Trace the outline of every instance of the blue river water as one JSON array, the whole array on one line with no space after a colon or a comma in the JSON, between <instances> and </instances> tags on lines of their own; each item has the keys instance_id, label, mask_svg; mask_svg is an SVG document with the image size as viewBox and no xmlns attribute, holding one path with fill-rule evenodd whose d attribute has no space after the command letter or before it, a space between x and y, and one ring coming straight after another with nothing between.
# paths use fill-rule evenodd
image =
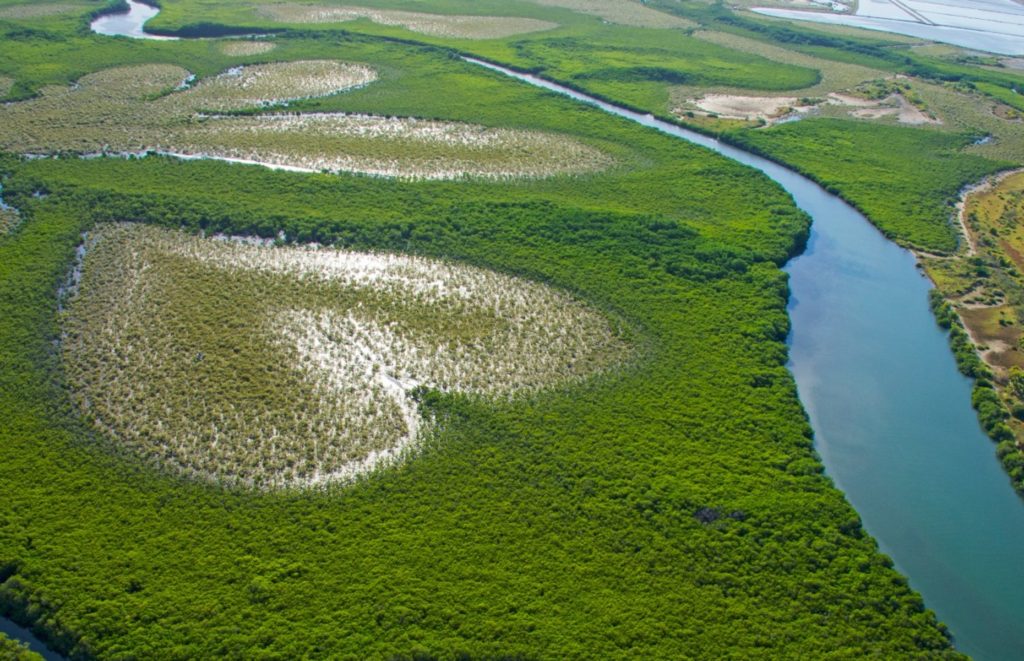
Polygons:
<instances>
[{"instance_id":1,"label":"blue river water","mask_svg":"<svg viewBox=\"0 0 1024 661\"><path fill-rule=\"evenodd\" d=\"M66 661L63 657L51 651L37 638L29 630L19 626L10 620L5 618L0 617L0 633L4 634L8 637L28 646L30 650L42 656L45 661Z\"/></svg>"},{"instance_id":2,"label":"blue river water","mask_svg":"<svg viewBox=\"0 0 1024 661\"><path fill-rule=\"evenodd\" d=\"M816 446L831 477L858 511L867 529L953 633L958 649L982 660L1024 659L1024 573L1018 565L1024 551L1024 503L1013 491L994 454L993 444L982 432L970 403L971 382L958 373L944 333L937 326L927 304L928 282L917 269L913 255L886 240L859 212L806 178L782 166L706 136L598 100L542 79L468 58L470 62L587 103L624 118L702 146L762 172L782 186L814 221L806 251L789 262L791 297L788 310L792 320L789 365L816 434ZM92 27L105 33L146 38L142 24L156 13L155 9L130 1L130 13L99 19Z\"/></svg>"}]
</instances>

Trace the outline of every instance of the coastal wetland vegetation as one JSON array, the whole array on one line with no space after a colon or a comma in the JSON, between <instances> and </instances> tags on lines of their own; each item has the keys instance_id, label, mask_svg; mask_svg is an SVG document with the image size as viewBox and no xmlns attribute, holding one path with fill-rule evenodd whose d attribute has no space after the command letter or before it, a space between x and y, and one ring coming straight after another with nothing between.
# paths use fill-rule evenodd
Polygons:
<instances>
[{"instance_id":1,"label":"coastal wetland vegetation","mask_svg":"<svg viewBox=\"0 0 1024 661\"><path fill-rule=\"evenodd\" d=\"M282 22L268 3L165 0L150 29L199 39L151 42L91 35L87 20L107 3L69 2L31 13L28 3L0 0L0 93L6 93L0 163L4 200L20 211L0 240L0 482L8 506L0 515L0 612L33 627L53 647L75 658L317 657L358 658L677 658L680 650L695 658L960 658L948 633L861 526L857 514L823 472L786 360L787 286L781 266L805 246L809 221L776 185L725 159L459 60L464 53L523 69L735 142L805 172L858 207L892 239L935 255L959 254L953 207L963 186L1021 164L1021 123L1007 99L1022 73L913 47L915 41L759 19L706 2L435 1L423 20L424 3L364 1L333 23ZM185 245L208 245L214 235L249 238L216 246L245 252L326 250L402 255L494 274L562 307L585 335L566 337L578 359L568 380L537 378L511 396L488 396L428 379L379 416L408 431L408 410L430 425L404 460L336 482L285 480L279 489L253 489L258 472L224 468L225 480L194 479L217 462L189 471L159 425L202 425L181 399L176 412L126 435L89 417L89 357L105 340L87 341L93 320L117 309L128 343L159 337L172 361L150 379L125 380L124 416L155 416L143 390L156 384L180 395L196 379L221 392L237 383L297 415L332 378L255 359L274 339L256 323L276 300L310 297L327 334L353 329L339 321L352 293L260 271L230 272L172 256ZM312 173L120 153L163 149L160 137L193 130L211 110L220 120L266 131L269 117L370 117L411 125L547 137L553 144L485 142L473 154L488 167L508 151L549 147L551 163L570 161L574 168L504 171L498 180L484 168L439 178L311 164ZM874 87L936 117L938 123L907 127L895 117L857 118L842 104L815 103L800 121L776 124L687 113L686 101L707 93L816 99L839 93L867 99ZM68 280L89 236L147 237L163 247L150 275L168 300L129 311L114 296L129 274L105 269L131 243L104 242L86 252L80 281ZM977 365L976 407L1011 475L1018 479L1011 365L1003 382ZM382 348L410 364L409 344L508 331L498 315L434 316L417 311L413 339ZM1013 281L1015 266L989 253L929 269L943 291L960 291L967 263ZM256 95L241 95L231 77L303 66L307 76L278 76ZM957 318L936 299L963 367L979 359ZM363 135L363 154L408 160L416 145ZM266 146L308 155L300 121ZM979 215L977 234L1013 240L1016 224ZM455 33L452 26L508 26L510 22L536 31ZM146 84L138 95L110 94L115 77ZM72 100L107 80L99 107ZM223 302L244 311L236 325L222 324ZM297 386L279 398L272 387L285 371ZM194 152L210 152L213 136L192 132ZM283 316L283 327L318 330L309 320ZM354 360L327 341L329 363ZM315 469L285 466L278 474L307 478ZM1001 328L1016 328L1016 308L1005 308ZM1000 279L1001 295L985 305L1017 299ZM235 428L231 443L242 448L251 433ZM197 440L188 456L213 461ZM428 166L464 158L456 148Z\"/></svg>"}]
</instances>

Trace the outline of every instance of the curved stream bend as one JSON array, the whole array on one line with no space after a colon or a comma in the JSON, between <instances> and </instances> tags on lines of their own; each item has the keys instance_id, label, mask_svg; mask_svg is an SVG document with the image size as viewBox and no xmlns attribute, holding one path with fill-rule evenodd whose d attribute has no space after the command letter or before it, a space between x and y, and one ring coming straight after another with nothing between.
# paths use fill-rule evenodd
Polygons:
<instances>
[{"instance_id":1,"label":"curved stream bend","mask_svg":"<svg viewBox=\"0 0 1024 661\"><path fill-rule=\"evenodd\" d=\"M944 333L937 327L927 304L928 282L916 271L913 255L889 242L859 213L809 180L773 162L645 114L626 110L542 79L467 57L470 62L598 107L603 110L707 148L760 171L781 185L813 220L807 251L787 264L792 294L788 308L792 321L789 364L816 435L816 445L827 470L863 518L865 526L955 635L959 649L981 659L1015 659L1024 648L1024 576L1016 564L1024 545L1024 508L1009 484L970 405L971 382L958 373ZM143 24L159 10L129 0L129 13L98 18L91 26L100 33L159 39L142 31Z\"/></svg>"},{"instance_id":2,"label":"curved stream bend","mask_svg":"<svg viewBox=\"0 0 1024 661\"><path fill-rule=\"evenodd\" d=\"M129 7L128 12L123 12L101 15L89 24L92 31L102 35L111 36L122 36L141 39L164 40L177 40L177 37L150 34L144 31L144 24L159 13L160 9L134 0L126 0Z\"/></svg>"},{"instance_id":3,"label":"curved stream bend","mask_svg":"<svg viewBox=\"0 0 1024 661\"><path fill-rule=\"evenodd\" d=\"M782 186L813 220L807 250L787 264L792 294L788 307L792 322L789 365L816 434L816 446L829 474L861 515L867 529L954 634L958 648L978 659L1017 659L1024 648L1024 577L1017 566L1024 543L1024 509L995 456L993 444L982 432L971 404L971 382L958 372L944 332L937 326L927 303L928 282L917 270L913 255L885 239L858 211L806 178L778 164L651 116L618 107L540 78L467 57L470 62L598 107L605 111L699 145L758 170Z\"/></svg>"}]
</instances>

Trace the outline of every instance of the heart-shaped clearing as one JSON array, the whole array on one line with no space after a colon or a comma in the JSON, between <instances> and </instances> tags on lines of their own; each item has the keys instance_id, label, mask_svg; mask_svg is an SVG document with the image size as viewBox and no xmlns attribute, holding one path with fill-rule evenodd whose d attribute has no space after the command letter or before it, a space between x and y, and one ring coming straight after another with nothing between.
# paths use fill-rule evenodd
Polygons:
<instances>
[{"instance_id":1,"label":"heart-shaped clearing","mask_svg":"<svg viewBox=\"0 0 1024 661\"><path fill-rule=\"evenodd\" d=\"M134 450L193 476L266 487L301 486L348 479L394 461L413 448L428 421L422 417L411 392L418 386L491 398L577 381L625 361L630 352L620 332L607 318L564 293L540 284L474 267L402 255L356 253L318 247L276 247L262 241L197 237L144 225L100 225L88 238L80 279L65 312L63 356L76 401L88 421Z\"/></svg>"}]
</instances>

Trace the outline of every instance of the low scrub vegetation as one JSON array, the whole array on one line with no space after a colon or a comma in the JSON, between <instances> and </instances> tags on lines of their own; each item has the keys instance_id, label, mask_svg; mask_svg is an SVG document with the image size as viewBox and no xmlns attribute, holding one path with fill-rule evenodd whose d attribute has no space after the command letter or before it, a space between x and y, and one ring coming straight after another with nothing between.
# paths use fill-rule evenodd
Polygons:
<instances>
[{"instance_id":1,"label":"low scrub vegetation","mask_svg":"<svg viewBox=\"0 0 1024 661\"><path fill-rule=\"evenodd\" d=\"M609 167L613 159L595 148L564 135L547 132L484 127L470 124L392 117L322 113L225 116L217 113L264 108L354 89L375 80L376 72L368 66L326 61L305 61L240 67L193 84L186 70L168 65L117 68L86 76L73 88L48 88L41 98L0 107L0 147L34 155L60 152L134 154L156 151L192 156L230 159L279 167L331 172L348 171L384 176L421 179L449 179L470 176L503 179L592 172Z\"/></svg>"},{"instance_id":2,"label":"low scrub vegetation","mask_svg":"<svg viewBox=\"0 0 1024 661\"><path fill-rule=\"evenodd\" d=\"M37 2L4 6L0 6L0 19L10 19L17 20L41 18L84 11L84 6L57 2Z\"/></svg>"},{"instance_id":3,"label":"low scrub vegetation","mask_svg":"<svg viewBox=\"0 0 1024 661\"><path fill-rule=\"evenodd\" d=\"M986 432L999 444L998 454L1018 491L1024 494L1024 338L1024 277L1024 173L1018 172L980 185L966 195L960 212L966 234L961 250L950 258L922 257L922 264L936 285L932 302L940 324L951 329L951 341L959 367L964 374L977 380L976 393L974 402Z\"/></svg>"},{"instance_id":4,"label":"low scrub vegetation","mask_svg":"<svg viewBox=\"0 0 1024 661\"><path fill-rule=\"evenodd\" d=\"M414 446L422 426L416 396L429 390L510 397L521 391L574 382L625 360L627 349L603 317L551 288L472 267L397 255L355 253L313 247L289 248L242 240L205 239L142 225L103 225L90 232L84 246L85 257L67 306L63 354L78 405L93 425L157 463L217 482L283 486L343 480L392 462Z\"/></svg>"},{"instance_id":5,"label":"low scrub vegetation","mask_svg":"<svg viewBox=\"0 0 1024 661\"><path fill-rule=\"evenodd\" d=\"M220 45L221 52L232 57L251 56L266 53L274 49L276 44L264 41L244 40L234 40L225 42Z\"/></svg>"},{"instance_id":6,"label":"low scrub vegetation","mask_svg":"<svg viewBox=\"0 0 1024 661\"><path fill-rule=\"evenodd\" d=\"M392 10L353 6L322 6L299 4L261 5L257 10L261 16L285 23L334 23L365 19L384 26L398 26L410 31L436 37L444 37L460 39L495 39L556 28L556 23L528 18L494 16L452 15Z\"/></svg>"},{"instance_id":7,"label":"low scrub vegetation","mask_svg":"<svg viewBox=\"0 0 1024 661\"><path fill-rule=\"evenodd\" d=\"M598 150L572 139L544 132L489 128L465 124L415 119L333 114L306 114L235 118L210 118L174 139L172 150L319 171L345 171L414 179L454 179L468 176L505 179L598 171L611 165L611 159Z\"/></svg>"},{"instance_id":8,"label":"low scrub vegetation","mask_svg":"<svg viewBox=\"0 0 1024 661\"><path fill-rule=\"evenodd\" d=\"M281 105L302 99L322 97L365 86L377 79L377 72L369 66L326 61L313 61L287 62L233 68L219 75L204 80L182 92L165 96L159 101L175 107L176 114L182 109L192 110L225 111Z\"/></svg>"},{"instance_id":9,"label":"low scrub vegetation","mask_svg":"<svg viewBox=\"0 0 1024 661\"><path fill-rule=\"evenodd\" d=\"M790 163L861 209L887 236L905 245L947 253L957 247L957 234L951 222L953 208L962 187L1010 165L1006 162L990 160L963 152L976 138L970 135L907 128L833 119L809 119L761 130L732 133L729 138L744 146L786 163Z\"/></svg>"},{"instance_id":10,"label":"low scrub vegetation","mask_svg":"<svg viewBox=\"0 0 1024 661\"><path fill-rule=\"evenodd\" d=\"M21 217L12 209L0 207L0 237L12 231L17 225Z\"/></svg>"}]
</instances>

